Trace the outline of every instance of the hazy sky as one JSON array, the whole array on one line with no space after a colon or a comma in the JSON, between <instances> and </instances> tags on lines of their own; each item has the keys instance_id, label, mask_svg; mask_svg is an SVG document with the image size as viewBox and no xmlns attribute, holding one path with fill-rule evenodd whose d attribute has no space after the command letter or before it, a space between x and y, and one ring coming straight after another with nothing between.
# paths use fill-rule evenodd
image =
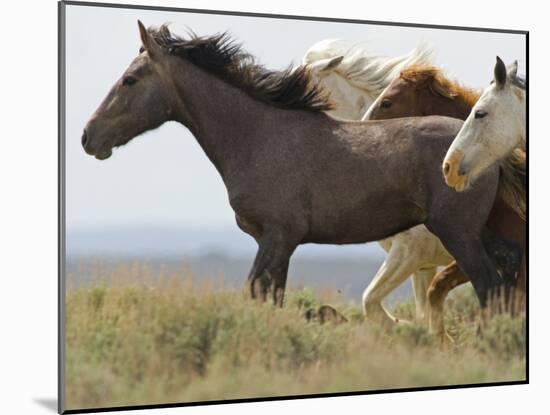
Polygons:
<instances>
[{"instance_id":1,"label":"hazy sky","mask_svg":"<svg viewBox=\"0 0 550 415\"><path fill-rule=\"evenodd\" d=\"M308 22L291 20L159 12L68 5L66 17L67 98L66 153L66 217L68 230L110 227L114 225L140 226L223 227L234 226L234 218L222 181L190 133L181 124L169 123L132 141L129 145L115 151L109 160L99 161L84 153L80 143L82 129L111 86L137 54L140 44L136 19L141 19L147 26L170 22L174 33L183 34L187 26L202 35L228 30L268 68L284 68L291 62L298 63L308 48L318 41L328 38L342 38L367 43L369 49L377 53L390 56L406 53L425 40L435 48L436 63L444 66L450 74L470 87L483 87L490 81L496 54L507 62L518 58L521 72L525 70L525 43L523 35L519 35L320 22Z\"/></svg>"}]
</instances>

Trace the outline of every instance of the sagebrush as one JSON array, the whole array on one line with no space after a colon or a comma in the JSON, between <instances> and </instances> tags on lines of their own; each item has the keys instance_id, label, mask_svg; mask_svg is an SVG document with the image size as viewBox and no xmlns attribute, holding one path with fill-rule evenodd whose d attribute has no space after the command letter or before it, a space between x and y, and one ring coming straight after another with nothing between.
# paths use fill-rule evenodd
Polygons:
<instances>
[{"instance_id":1,"label":"sagebrush","mask_svg":"<svg viewBox=\"0 0 550 415\"><path fill-rule=\"evenodd\" d=\"M456 344L443 350L422 324L401 324L390 332L380 330L363 320L359 307L343 302L334 305L350 320L347 324L336 325L305 321L304 314L310 308L335 300L329 296L320 297L307 290L289 290L284 308L255 302L238 290L214 290L207 287L199 288L188 282L172 279L151 284L126 283L107 286L99 284L72 290L66 295L66 408L102 407L304 394L525 380L525 317L495 316L484 327L482 335L478 333L478 308L475 296L470 288L460 290L447 302L446 323ZM413 317L412 302L396 307L397 315L405 319Z\"/></svg>"}]
</instances>

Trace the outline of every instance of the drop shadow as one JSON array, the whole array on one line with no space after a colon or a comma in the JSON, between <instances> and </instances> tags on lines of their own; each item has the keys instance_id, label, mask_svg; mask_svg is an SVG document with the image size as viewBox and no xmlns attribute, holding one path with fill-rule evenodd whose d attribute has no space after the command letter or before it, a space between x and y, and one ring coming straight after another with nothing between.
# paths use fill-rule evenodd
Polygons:
<instances>
[{"instance_id":1,"label":"drop shadow","mask_svg":"<svg viewBox=\"0 0 550 415\"><path fill-rule=\"evenodd\" d=\"M57 399L53 398L37 398L33 400L38 404L47 409L53 412L57 412L58 408L57 403Z\"/></svg>"}]
</instances>

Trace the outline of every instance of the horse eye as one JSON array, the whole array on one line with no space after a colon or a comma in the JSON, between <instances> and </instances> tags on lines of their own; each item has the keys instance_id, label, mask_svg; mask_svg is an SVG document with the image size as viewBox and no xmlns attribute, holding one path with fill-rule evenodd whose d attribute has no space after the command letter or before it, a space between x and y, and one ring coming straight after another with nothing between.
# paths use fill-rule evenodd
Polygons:
<instances>
[{"instance_id":1,"label":"horse eye","mask_svg":"<svg viewBox=\"0 0 550 415\"><path fill-rule=\"evenodd\" d=\"M486 111L482 110L477 110L475 113L475 118L478 119L484 118L488 113Z\"/></svg>"},{"instance_id":2,"label":"horse eye","mask_svg":"<svg viewBox=\"0 0 550 415\"><path fill-rule=\"evenodd\" d=\"M389 99L384 99L381 103L381 108L387 109L391 107L392 105L392 101L388 100Z\"/></svg>"},{"instance_id":3,"label":"horse eye","mask_svg":"<svg viewBox=\"0 0 550 415\"><path fill-rule=\"evenodd\" d=\"M130 86L136 83L137 81L137 79L131 76L127 76L123 79L122 84L122 85L126 86Z\"/></svg>"}]
</instances>

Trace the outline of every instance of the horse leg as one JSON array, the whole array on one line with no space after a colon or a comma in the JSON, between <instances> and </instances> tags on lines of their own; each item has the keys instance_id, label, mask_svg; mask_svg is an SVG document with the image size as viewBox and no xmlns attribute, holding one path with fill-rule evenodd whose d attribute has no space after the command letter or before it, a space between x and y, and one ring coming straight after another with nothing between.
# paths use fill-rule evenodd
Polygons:
<instances>
[{"instance_id":1,"label":"horse leg","mask_svg":"<svg viewBox=\"0 0 550 415\"><path fill-rule=\"evenodd\" d=\"M442 243L456 260L459 266L472 282L482 308L487 308L489 296L497 294L505 282L499 275L494 265L486 251L481 238L481 226L479 230L479 236L472 235L473 229L469 229L465 226L461 227L456 223L453 224L455 229L462 229L453 233L452 227L447 223L433 221L427 224L428 228L439 237Z\"/></svg>"},{"instance_id":2,"label":"horse leg","mask_svg":"<svg viewBox=\"0 0 550 415\"><path fill-rule=\"evenodd\" d=\"M433 267L425 267L418 270L412 275L413 288L416 310L416 317L418 321L425 321L427 313L427 291L437 271L437 267L431 266Z\"/></svg>"},{"instance_id":3,"label":"horse leg","mask_svg":"<svg viewBox=\"0 0 550 415\"><path fill-rule=\"evenodd\" d=\"M409 277L412 273L418 269L420 265L417 261L414 255L408 255L407 247L394 240L386 259L365 291L362 298L363 306L363 311L367 319L383 326L388 327L398 322L398 319L385 309L382 303L383 299Z\"/></svg>"},{"instance_id":4,"label":"horse leg","mask_svg":"<svg viewBox=\"0 0 550 415\"><path fill-rule=\"evenodd\" d=\"M522 255L523 250L520 243L512 240L508 240L497 234L495 234L485 227L482 234L482 240L487 252L498 272L507 284L507 289L517 285L517 276L521 269ZM507 298L510 292L506 292Z\"/></svg>"},{"instance_id":5,"label":"horse leg","mask_svg":"<svg viewBox=\"0 0 550 415\"><path fill-rule=\"evenodd\" d=\"M277 305L282 306L283 302L290 257L299 243L293 243L291 238L283 232L273 230L264 233L258 241L259 245L258 251L253 265L248 277L248 281L250 292L252 298L259 298L265 302L267 296L270 290L273 297L273 302Z\"/></svg>"},{"instance_id":6,"label":"horse leg","mask_svg":"<svg viewBox=\"0 0 550 415\"><path fill-rule=\"evenodd\" d=\"M469 282L469 278L462 272L455 261L454 261L436 275L431 283L427 293L429 305L428 314L428 323L429 331L444 343L445 341L452 342L452 340L446 332L444 325L444 302L449 292L454 288L464 283Z\"/></svg>"}]
</instances>

